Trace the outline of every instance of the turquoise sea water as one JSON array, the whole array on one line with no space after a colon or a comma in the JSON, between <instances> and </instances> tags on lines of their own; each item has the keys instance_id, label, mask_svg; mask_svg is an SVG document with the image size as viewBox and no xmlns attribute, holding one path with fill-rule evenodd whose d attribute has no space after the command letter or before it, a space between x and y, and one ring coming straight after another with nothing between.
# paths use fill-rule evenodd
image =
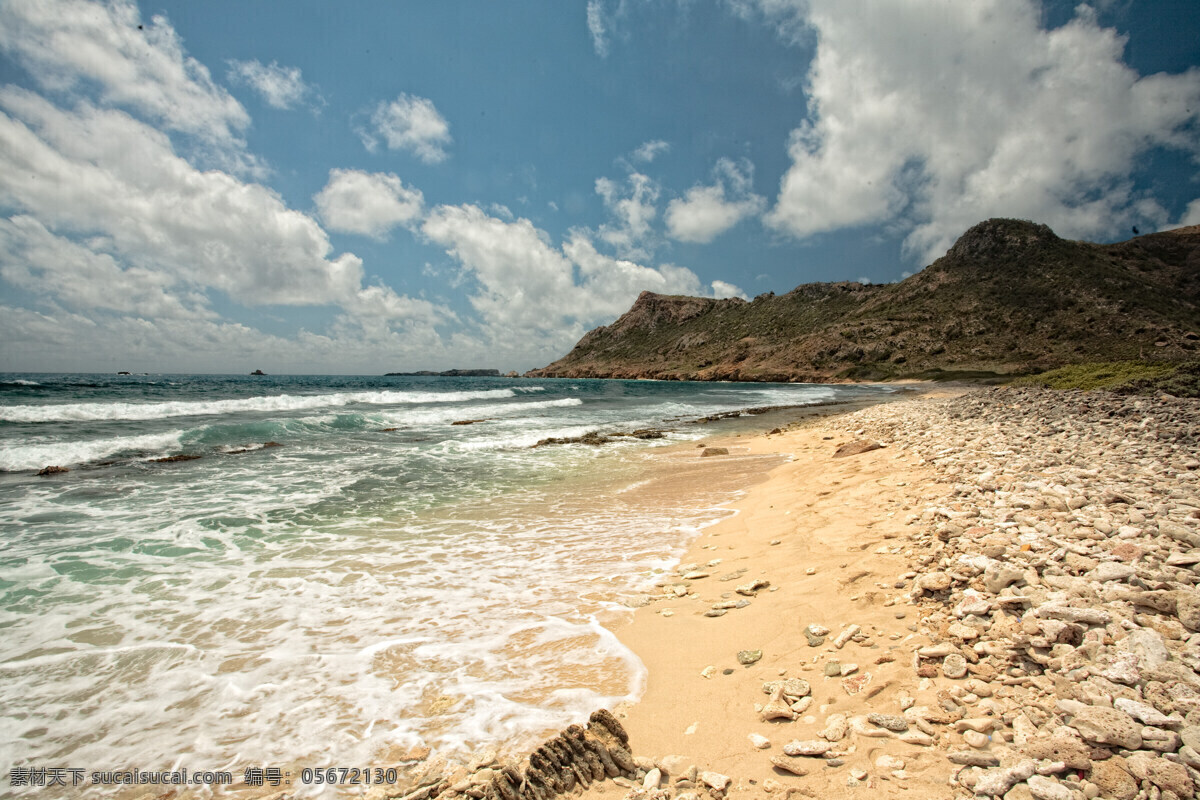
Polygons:
<instances>
[{"instance_id":1,"label":"turquoise sea water","mask_svg":"<svg viewBox=\"0 0 1200 800\"><path fill-rule=\"evenodd\" d=\"M692 468L699 460L670 446L713 433L687 420L746 407L814 404L887 390L867 387L476 378L27 375L0 375L0 767L241 769L244 765L363 765L418 743L453 754L504 741L519 744L639 692L643 676L637 659L603 627L654 573L669 566L699 528L719 518L739 487L736 469L672 492L651 491L665 460ZM641 428L668 428L664 439L530 448L542 438ZM69 472L37 476L51 464Z\"/></svg>"}]
</instances>

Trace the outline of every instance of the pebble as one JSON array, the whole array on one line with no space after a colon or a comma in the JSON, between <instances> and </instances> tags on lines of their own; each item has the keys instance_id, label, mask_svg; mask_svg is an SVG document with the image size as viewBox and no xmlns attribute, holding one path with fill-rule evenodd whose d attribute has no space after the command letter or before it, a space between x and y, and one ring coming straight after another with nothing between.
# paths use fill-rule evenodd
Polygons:
<instances>
[{"instance_id":1,"label":"pebble","mask_svg":"<svg viewBox=\"0 0 1200 800\"><path fill-rule=\"evenodd\" d=\"M989 743L989 739L987 735L979 732L969 730L963 733L963 737L967 744L973 748L978 749L983 749L987 747Z\"/></svg>"},{"instance_id":2,"label":"pebble","mask_svg":"<svg viewBox=\"0 0 1200 800\"><path fill-rule=\"evenodd\" d=\"M700 782L717 792L724 793L730 784L732 779L726 775L712 771L704 771L699 773L698 777Z\"/></svg>"},{"instance_id":3,"label":"pebble","mask_svg":"<svg viewBox=\"0 0 1200 800\"><path fill-rule=\"evenodd\" d=\"M1027 779L1026 783L1031 794L1040 800L1074 800L1074 794L1071 789L1055 780L1039 775L1033 775Z\"/></svg>"},{"instance_id":4,"label":"pebble","mask_svg":"<svg viewBox=\"0 0 1200 800\"><path fill-rule=\"evenodd\" d=\"M747 736L753 747L757 749L768 749L771 745L770 740L766 737L756 733L752 733Z\"/></svg>"},{"instance_id":5,"label":"pebble","mask_svg":"<svg viewBox=\"0 0 1200 800\"><path fill-rule=\"evenodd\" d=\"M772 756L769 761L776 767L797 776L804 776L808 774L808 770L803 761L798 759L779 756Z\"/></svg>"},{"instance_id":6,"label":"pebble","mask_svg":"<svg viewBox=\"0 0 1200 800\"><path fill-rule=\"evenodd\" d=\"M763 656L763 650L742 650L737 653L737 659L740 664L747 666L751 665L759 661Z\"/></svg>"},{"instance_id":7,"label":"pebble","mask_svg":"<svg viewBox=\"0 0 1200 800\"><path fill-rule=\"evenodd\" d=\"M858 624L852 624L838 634L832 642L835 648L840 649L862 630Z\"/></svg>"},{"instance_id":8,"label":"pebble","mask_svg":"<svg viewBox=\"0 0 1200 800\"><path fill-rule=\"evenodd\" d=\"M966 676L967 672L967 663L965 658L961 654L953 653L946 656L942 663L942 673L946 678L955 679L960 679Z\"/></svg>"},{"instance_id":9,"label":"pebble","mask_svg":"<svg viewBox=\"0 0 1200 800\"><path fill-rule=\"evenodd\" d=\"M782 751L789 756L822 756L833 748L834 743L824 740L793 740L783 746Z\"/></svg>"},{"instance_id":10,"label":"pebble","mask_svg":"<svg viewBox=\"0 0 1200 800\"><path fill-rule=\"evenodd\" d=\"M902 732L908 730L909 724L903 717L878 713L871 713L867 715L867 719L870 723L894 732Z\"/></svg>"}]
</instances>

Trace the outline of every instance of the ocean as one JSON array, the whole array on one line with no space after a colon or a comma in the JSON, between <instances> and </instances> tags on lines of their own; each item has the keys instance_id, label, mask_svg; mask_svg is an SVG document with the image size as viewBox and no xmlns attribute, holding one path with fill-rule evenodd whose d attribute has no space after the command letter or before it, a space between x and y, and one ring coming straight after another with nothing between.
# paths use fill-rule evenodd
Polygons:
<instances>
[{"instance_id":1,"label":"ocean","mask_svg":"<svg viewBox=\"0 0 1200 800\"><path fill-rule=\"evenodd\" d=\"M804 406L889 393L885 387L495 378L5 374L0 386L0 768L241 770L246 766L368 766L420 745L454 756L496 746L522 747L600 708L639 696L645 677L640 661L608 631L702 528L731 513L726 506L764 464L761 459L699 459L694 442L739 423L695 424L697 418L761 406ZM544 438L659 429L663 438L618 437L603 447L577 443L532 447ZM69 471L38 476L52 465Z\"/></svg>"}]
</instances>

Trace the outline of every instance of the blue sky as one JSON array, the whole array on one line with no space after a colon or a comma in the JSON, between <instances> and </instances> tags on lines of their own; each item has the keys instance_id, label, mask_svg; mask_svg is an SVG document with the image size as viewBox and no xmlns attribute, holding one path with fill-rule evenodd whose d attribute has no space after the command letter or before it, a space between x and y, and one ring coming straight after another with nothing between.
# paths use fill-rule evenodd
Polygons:
<instances>
[{"instance_id":1,"label":"blue sky","mask_svg":"<svg viewBox=\"0 0 1200 800\"><path fill-rule=\"evenodd\" d=\"M592 0L585 2L86 2L82 0L0 0L0 370L351 373L450 367L531 368L561 357L586 329L615 320L642 291L750 297L812 281L901 279L934 260L970 225L993 215L1046 222L1064 237L1104 241L1200 221L1200 11L1194 1L1043 3L1020 0Z\"/></svg>"}]
</instances>

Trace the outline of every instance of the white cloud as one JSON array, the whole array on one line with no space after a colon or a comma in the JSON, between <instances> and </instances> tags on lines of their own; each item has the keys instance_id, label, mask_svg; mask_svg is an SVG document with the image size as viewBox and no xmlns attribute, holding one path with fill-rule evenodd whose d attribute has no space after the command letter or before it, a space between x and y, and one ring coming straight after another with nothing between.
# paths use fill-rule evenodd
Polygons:
<instances>
[{"instance_id":1,"label":"white cloud","mask_svg":"<svg viewBox=\"0 0 1200 800\"><path fill-rule=\"evenodd\" d=\"M608 47L607 28L602 0L588 0L587 7L587 23L595 51L602 58L607 57L609 51Z\"/></svg>"},{"instance_id":2,"label":"white cloud","mask_svg":"<svg viewBox=\"0 0 1200 800\"><path fill-rule=\"evenodd\" d=\"M663 140L652 140L644 143L634 150L632 154L632 159L645 163L649 163L655 160L658 156L667 152L670 150L670 144Z\"/></svg>"},{"instance_id":3,"label":"white cloud","mask_svg":"<svg viewBox=\"0 0 1200 800\"><path fill-rule=\"evenodd\" d=\"M598 236L615 248L620 256L630 258L646 258L651 250L651 224L657 213L656 205L660 192L658 185L646 175L632 171L624 185L605 177L598 178L595 182L595 191L602 199L607 210L615 219L615 224L605 224L599 227Z\"/></svg>"},{"instance_id":4,"label":"white cloud","mask_svg":"<svg viewBox=\"0 0 1200 800\"><path fill-rule=\"evenodd\" d=\"M232 60L229 72L231 80L248 85L260 93L269 106L279 109L291 109L302 103L314 93L312 87L305 83L300 69L296 67L282 67L276 61L266 66L257 60L243 61Z\"/></svg>"},{"instance_id":5,"label":"white cloud","mask_svg":"<svg viewBox=\"0 0 1200 800\"><path fill-rule=\"evenodd\" d=\"M1186 227L1196 225L1200 225L1200 197L1189 203L1186 209L1178 221L1166 227L1165 229L1171 229L1181 227Z\"/></svg>"},{"instance_id":6,"label":"white cloud","mask_svg":"<svg viewBox=\"0 0 1200 800\"><path fill-rule=\"evenodd\" d=\"M178 280L164 272L141 268L123 268L111 254L93 250L52 233L30 216L19 215L9 219L0 219L0 276L11 284L78 310L100 309L145 317L191 319L216 317L203 293L178 291Z\"/></svg>"},{"instance_id":7,"label":"white cloud","mask_svg":"<svg viewBox=\"0 0 1200 800\"><path fill-rule=\"evenodd\" d=\"M666 293L701 294L704 288L693 271L667 263L653 268L600 253L586 231L573 230L561 247L555 247L548 235L524 218L509 221L490 216L475 205L440 206L432 210L421 227L427 239L445 248L477 284L469 300L482 319L482 335L494 352L518 354L527 359L558 357L594 324L612 319L627 310L642 290Z\"/></svg>"},{"instance_id":8,"label":"white cloud","mask_svg":"<svg viewBox=\"0 0 1200 800\"><path fill-rule=\"evenodd\" d=\"M382 137L388 149L409 151L426 163L432 164L444 161L448 156L445 148L453 141L449 132L449 124L429 99L402 93L395 100L378 104L371 117L372 130L360 132L366 147L373 152L379 144L376 136Z\"/></svg>"},{"instance_id":9,"label":"white cloud","mask_svg":"<svg viewBox=\"0 0 1200 800\"><path fill-rule=\"evenodd\" d=\"M345 169L332 169L326 186L313 198L319 213L328 228L335 231L360 234L382 240L395 226L413 222L421 215L423 208L423 195L418 189L404 186L398 177L390 173L367 173L362 171Z\"/></svg>"},{"instance_id":10,"label":"white cloud","mask_svg":"<svg viewBox=\"0 0 1200 800\"><path fill-rule=\"evenodd\" d=\"M1122 62L1124 38L1099 26L1091 9L1081 4L1072 22L1053 30L1040 29L1040 7L1031 0L982 0L970 3L923 0L884 5L859 0L761 0L756 4L791 37L798 14L805 11L818 45L808 78L809 120L794 131L788 148L792 161L767 222L800 238L841 228L899 220L910 230L904 245L911 256L928 261L940 254L969 226L989 216L1015 216L1047 223L1063 236L1089 237L1145 219L1156 222L1165 216L1158 204L1132 191L1131 177L1139 154L1159 145L1200 152L1187 127L1200 119L1200 70L1140 77Z\"/></svg>"},{"instance_id":11,"label":"white cloud","mask_svg":"<svg viewBox=\"0 0 1200 800\"><path fill-rule=\"evenodd\" d=\"M697 185L688 190L684 198L673 199L668 205L665 218L669 235L680 241L708 243L747 217L760 214L766 206L766 199L752 192L753 165L745 159L738 163L726 158L721 158L714 169L715 183L711 185Z\"/></svg>"},{"instance_id":12,"label":"white cloud","mask_svg":"<svg viewBox=\"0 0 1200 800\"><path fill-rule=\"evenodd\" d=\"M391 290L363 286L362 260L348 252L332 258L329 238L313 219L287 207L274 191L215 170L200 171L174 153L168 137L120 111L97 109L85 104L69 113L22 89L0 89L0 202L36 220L41 229L76 242L69 259L85 278L107 272L142 286L131 302L150 302L156 286L164 292L173 286L184 292L218 290L240 305L338 305L351 314L379 315L381 308L398 321L418 319L432 326L445 312L425 301L397 296ZM27 282L40 275L47 291L63 292L74 303L83 297L69 294L59 276L42 261L34 262L17 278ZM21 228L24 241L33 242L41 233L33 228ZM116 308L112 299L99 298L96 306ZM93 251L90 259L78 248ZM161 277L149 282L150 272Z\"/></svg>"},{"instance_id":13,"label":"white cloud","mask_svg":"<svg viewBox=\"0 0 1200 800\"><path fill-rule=\"evenodd\" d=\"M38 2L0 2L0 48L18 60L42 88L57 92L82 90L94 93L99 104L124 108L146 116L168 130L190 135L205 147L207 158L242 172L261 172L261 166L246 154L242 131L250 124L249 114L229 93L214 83L207 68L186 54L178 36L165 17L156 16L144 24L136 4L129 0L116 0L104 5L80 0L45 0Z\"/></svg>"},{"instance_id":14,"label":"white cloud","mask_svg":"<svg viewBox=\"0 0 1200 800\"><path fill-rule=\"evenodd\" d=\"M736 285L719 280L714 280L711 284L714 298L727 298L736 297L744 300L748 299L746 294Z\"/></svg>"}]
</instances>

